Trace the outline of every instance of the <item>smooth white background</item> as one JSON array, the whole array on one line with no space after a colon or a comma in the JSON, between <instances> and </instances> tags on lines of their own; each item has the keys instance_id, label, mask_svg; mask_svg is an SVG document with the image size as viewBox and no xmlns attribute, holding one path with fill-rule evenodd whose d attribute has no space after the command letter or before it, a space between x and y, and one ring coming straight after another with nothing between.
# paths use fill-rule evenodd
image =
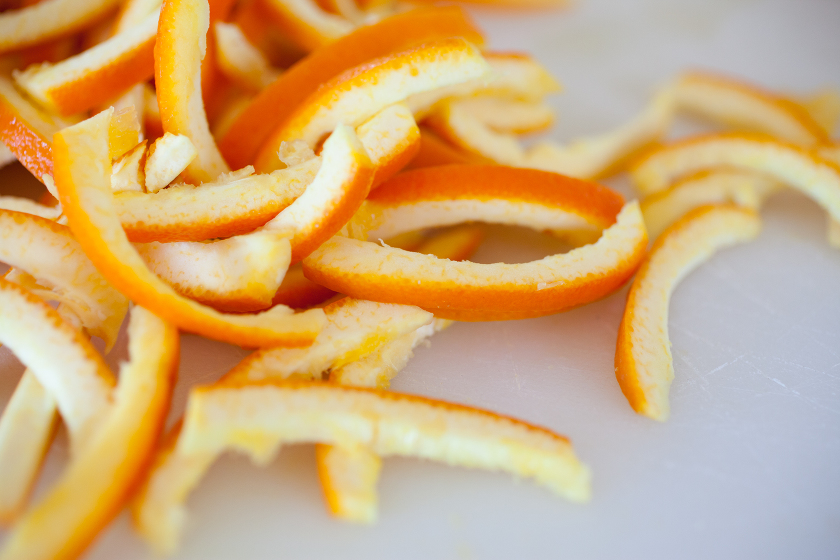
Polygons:
<instances>
[{"instance_id":1,"label":"smooth white background","mask_svg":"<svg viewBox=\"0 0 840 560\"><path fill-rule=\"evenodd\" d=\"M826 245L824 213L800 194L783 193L772 198L763 212L765 229L757 241L722 252L684 281L672 299L670 328L676 373L671 393L672 417L665 425L634 415L619 390L613 375L614 345L626 290L585 308L542 319L502 323L458 324L435 337L394 381L394 390L437 397L510 414L568 435L594 475L593 501L585 506L568 504L535 485L505 475L457 469L409 459L386 459L381 484L381 519L375 527L356 527L329 518L322 503L311 446L286 448L268 468L258 469L241 457L228 455L215 465L188 501L190 518L178 559L253 558L477 559L514 558L839 558L840 546L840 253ZM572 10L545 13L475 11L494 49L533 52L564 84L565 92L553 100L559 112L558 123L548 136L563 141L613 128L639 111L659 85L686 68L717 69L784 92L805 93L824 85L840 86L840 2L833 0L624 0L579 0ZM185 334L175 415L182 410L188 384L213 381L247 353ZM494 228L476 260L516 262L540 257L553 250L554 242L536 234ZM122 515L87 555L92 559L137 559L151 556ZM22 368L1 349L0 403L8 398ZM46 478L58 473L67 451L61 439L47 462ZM620 178L610 183L633 196ZM124 349L110 356L112 364L124 357ZM676 132L697 128L683 123Z\"/></svg>"}]
</instances>

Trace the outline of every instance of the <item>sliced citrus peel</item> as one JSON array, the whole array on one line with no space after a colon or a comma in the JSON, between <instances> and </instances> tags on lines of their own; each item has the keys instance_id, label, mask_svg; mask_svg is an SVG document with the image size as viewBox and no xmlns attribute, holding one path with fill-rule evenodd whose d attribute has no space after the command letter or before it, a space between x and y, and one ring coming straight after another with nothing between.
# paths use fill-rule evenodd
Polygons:
<instances>
[{"instance_id":1,"label":"sliced citrus peel","mask_svg":"<svg viewBox=\"0 0 840 560\"><path fill-rule=\"evenodd\" d=\"M54 139L56 185L71 230L88 256L110 283L132 300L187 331L243 346L256 347L270 345L305 345L311 343L323 325L324 318L322 310L314 310L294 315L290 308L279 306L259 315L233 315L223 314L180 296L146 267L140 256L130 244L114 210L113 195L110 189L110 160L108 156L108 125L112 110L107 110L94 117L57 133Z\"/></svg>"},{"instance_id":2,"label":"sliced citrus peel","mask_svg":"<svg viewBox=\"0 0 840 560\"><path fill-rule=\"evenodd\" d=\"M166 416L175 382L178 360L178 331L174 326L163 321L144 309L134 307L128 329L130 361L121 367L120 382L114 393L114 402L103 422L88 445L69 465L49 493L17 522L2 551L3 558L49 559L74 558L81 554L99 532L121 509L147 466Z\"/></svg>"},{"instance_id":3,"label":"sliced citrus peel","mask_svg":"<svg viewBox=\"0 0 840 560\"><path fill-rule=\"evenodd\" d=\"M234 312L252 312L268 309L290 263L291 249L287 233L263 231L205 243L183 242L135 244L137 251L151 270L180 294L193 300L221 311Z\"/></svg>"},{"instance_id":4,"label":"sliced citrus peel","mask_svg":"<svg viewBox=\"0 0 840 560\"><path fill-rule=\"evenodd\" d=\"M32 98L48 109L63 115L70 115L96 107L116 97L132 86L150 78L154 75L153 53L158 24L158 13L151 13L140 23L81 53L54 64L45 63L28 67L25 71L15 74L15 80Z\"/></svg>"},{"instance_id":5,"label":"sliced citrus peel","mask_svg":"<svg viewBox=\"0 0 840 560\"><path fill-rule=\"evenodd\" d=\"M607 227L597 243L526 264L483 264L445 261L432 256L415 254L367 241L335 236L303 261L306 277L337 292L364 299L416 305L434 312L437 317L465 320L487 320L534 317L555 313L602 298L623 284L635 270L644 254L647 238L637 202L628 204L619 212L621 197L605 187L545 172L490 166L449 166L416 170L399 175L373 193L358 215L363 219L371 215L374 222L363 227L369 239L387 238L403 231L476 220L553 230Z\"/></svg>"},{"instance_id":6,"label":"sliced citrus peel","mask_svg":"<svg viewBox=\"0 0 840 560\"><path fill-rule=\"evenodd\" d=\"M521 100L491 95L478 95L459 99L452 102L458 109L469 113L491 129L498 132L518 134L525 134L544 130L550 127L554 121L554 109L542 101Z\"/></svg>"},{"instance_id":7,"label":"sliced citrus peel","mask_svg":"<svg viewBox=\"0 0 840 560\"><path fill-rule=\"evenodd\" d=\"M754 211L732 206L705 206L692 211L673 225L658 238L645 262L637 274L631 287L619 331L615 359L616 379L635 412L664 422L669 416L669 388L674 375L668 330L668 309L671 295L679 281L720 249L755 238L761 229L760 219Z\"/></svg>"},{"instance_id":8,"label":"sliced citrus peel","mask_svg":"<svg viewBox=\"0 0 840 560\"><path fill-rule=\"evenodd\" d=\"M797 189L823 207L834 221L840 220L840 166L820 157L814 152L761 135L745 133L715 134L692 138L667 145L655 151L636 163L631 175L638 190L646 195L661 191L678 178L709 168L729 167L745 171L759 173Z\"/></svg>"},{"instance_id":9,"label":"sliced citrus peel","mask_svg":"<svg viewBox=\"0 0 840 560\"><path fill-rule=\"evenodd\" d=\"M307 51L313 51L328 44L352 31L355 27L352 22L341 16L325 12L312 0L265 0L265 5L278 27L287 34L294 43Z\"/></svg>"},{"instance_id":10,"label":"sliced citrus peel","mask_svg":"<svg viewBox=\"0 0 840 560\"><path fill-rule=\"evenodd\" d=\"M667 189L653 194L643 199L640 205L649 237L654 240L669 226L691 210L705 205L730 203L756 210L761 206L765 199L781 187L779 183L761 175L747 172L719 169L699 172L676 182Z\"/></svg>"},{"instance_id":11,"label":"sliced citrus peel","mask_svg":"<svg viewBox=\"0 0 840 560\"><path fill-rule=\"evenodd\" d=\"M678 109L687 111L737 129L766 133L781 140L804 146L809 146L826 142L828 137L823 128L798 104L750 84L715 74L700 72L691 72L683 75L671 86Z\"/></svg>"},{"instance_id":12,"label":"sliced citrus peel","mask_svg":"<svg viewBox=\"0 0 840 560\"><path fill-rule=\"evenodd\" d=\"M197 156L199 152L187 136L165 132L163 136L157 139L148 149L144 166L145 192L155 193L167 186L181 174Z\"/></svg>"},{"instance_id":13,"label":"sliced citrus peel","mask_svg":"<svg viewBox=\"0 0 840 560\"><path fill-rule=\"evenodd\" d=\"M0 14L0 52L6 52L45 42L51 39L66 35L91 25L117 5L120 0L93 0L82 2L75 0L47 0L25 8Z\"/></svg>"},{"instance_id":14,"label":"sliced citrus peel","mask_svg":"<svg viewBox=\"0 0 840 560\"><path fill-rule=\"evenodd\" d=\"M0 196L0 209L7 210L29 214L53 221L57 220L61 216L62 212L60 206L49 206L39 203L27 198L11 196Z\"/></svg>"},{"instance_id":15,"label":"sliced citrus peel","mask_svg":"<svg viewBox=\"0 0 840 560\"><path fill-rule=\"evenodd\" d=\"M380 456L401 455L442 461L450 465L509 472L518 476L532 478L572 501L586 501L589 497L589 471L575 457L568 440L544 429L485 411L414 396L314 382L267 379L258 383L225 383L192 389L185 419L177 443L173 443L167 457L159 454L149 480L142 489L133 508L135 524L156 550L165 553L174 551L185 516L183 505L186 496L219 454L227 448L246 452L259 464L266 464L282 444L307 442L326 443L351 448L365 448ZM249 411L239 416L234 410Z\"/></svg>"},{"instance_id":16,"label":"sliced citrus peel","mask_svg":"<svg viewBox=\"0 0 840 560\"><path fill-rule=\"evenodd\" d=\"M235 168L254 163L259 150L277 127L282 126L298 106L324 83L345 71L364 63L424 43L448 37L461 36L475 44L482 44L482 36L461 8L447 6L416 9L395 15L368 26L362 26L346 36L311 54L291 67L268 87L264 89L242 113L221 140L219 146L226 159Z\"/></svg>"},{"instance_id":17,"label":"sliced citrus peel","mask_svg":"<svg viewBox=\"0 0 840 560\"><path fill-rule=\"evenodd\" d=\"M60 301L79 319L82 326L92 335L103 339L108 350L113 346L128 308L128 300L108 283L87 257L67 227L37 216L0 209L0 261L25 272L32 276L39 285L52 292L48 298Z\"/></svg>"},{"instance_id":18,"label":"sliced citrus peel","mask_svg":"<svg viewBox=\"0 0 840 560\"><path fill-rule=\"evenodd\" d=\"M68 429L74 451L78 452L88 445L95 432L111 405L111 389L114 384L114 379L101 357L85 337L69 324L52 308L28 291L4 279L0 279L0 301L3 312L0 316L0 339L37 377L39 381L54 399ZM49 348L50 352L44 352L42 348Z\"/></svg>"},{"instance_id":19,"label":"sliced citrus peel","mask_svg":"<svg viewBox=\"0 0 840 560\"><path fill-rule=\"evenodd\" d=\"M218 66L227 78L248 91L255 93L267 86L277 78L279 71L273 68L267 59L255 46L251 44L237 25L223 22L218 22L214 24Z\"/></svg>"},{"instance_id":20,"label":"sliced citrus peel","mask_svg":"<svg viewBox=\"0 0 840 560\"><path fill-rule=\"evenodd\" d=\"M210 131L202 97L202 61L206 48L206 38L210 23L210 8L206 0L174 0L164 4L160 16L155 46L155 82L162 123L164 131L189 137L199 153L185 171L188 182L197 184L214 180L222 173L230 170L218 149Z\"/></svg>"},{"instance_id":21,"label":"sliced citrus peel","mask_svg":"<svg viewBox=\"0 0 840 560\"><path fill-rule=\"evenodd\" d=\"M323 85L301 104L282 126L275 131L260 151L255 166L258 171L270 171L280 167L277 156L278 149L283 141L302 140L313 147L340 122L355 128L389 105L400 102L412 95L482 77L488 74L489 68L476 47L460 37L430 43L376 60L347 71Z\"/></svg>"},{"instance_id":22,"label":"sliced citrus peel","mask_svg":"<svg viewBox=\"0 0 840 560\"><path fill-rule=\"evenodd\" d=\"M542 143L525 150L515 134L496 132L491 125L481 120L481 115L459 106L457 100L442 104L426 123L440 135L460 148L501 164L552 171L580 178L594 178L606 175L621 166L624 161L659 139L666 131L672 117L672 97L669 91L665 91L654 99L644 112L615 130L601 135L576 140L564 147L553 143Z\"/></svg>"}]
</instances>

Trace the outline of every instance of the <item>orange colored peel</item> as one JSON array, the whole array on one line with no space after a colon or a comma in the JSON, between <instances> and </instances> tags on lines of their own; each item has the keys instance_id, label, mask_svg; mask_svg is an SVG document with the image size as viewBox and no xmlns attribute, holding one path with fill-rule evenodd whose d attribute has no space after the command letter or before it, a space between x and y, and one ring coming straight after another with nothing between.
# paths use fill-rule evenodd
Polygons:
<instances>
[{"instance_id":1,"label":"orange colored peel","mask_svg":"<svg viewBox=\"0 0 840 560\"><path fill-rule=\"evenodd\" d=\"M639 270L628 295L627 303L619 331L615 359L616 379L635 412L663 422L669 415L669 388L674 375L668 332L668 309L671 295L679 281L720 249L756 238L760 229L760 219L754 211L731 206L704 206L691 212L673 225L658 238L645 262Z\"/></svg>"},{"instance_id":2,"label":"orange colored peel","mask_svg":"<svg viewBox=\"0 0 840 560\"><path fill-rule=\"evenodd\" d=\"M309 344L323 325L323 311L315 310L295 315L289 308L277 307L258 315L225 315L182 297L150 271L129 242L115 212L110 187L110 161L108 157L107 129L111 111L106 112L56 134L54 141L56 183L69 226L91 260L109 281L134 302L149 309L185 330L242 346L288 345L292 346Z\"/></svg>"}]
</instances>

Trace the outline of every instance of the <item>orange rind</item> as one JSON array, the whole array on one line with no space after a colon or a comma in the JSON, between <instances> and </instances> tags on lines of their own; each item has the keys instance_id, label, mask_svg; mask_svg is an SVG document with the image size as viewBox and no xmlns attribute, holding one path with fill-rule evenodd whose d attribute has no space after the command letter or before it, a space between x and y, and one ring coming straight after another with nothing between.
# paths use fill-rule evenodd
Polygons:
<instances>
[{"instance_id":1,"label":"orange rind","mask_svg":"<svg viewBox=\"0 0 840 560\"><path fill-rule=\"evenodd\" d=\"M401 174L373 193L359 214L363 235L374 242L340 236L333 237L302 262L307 278L335 291L363 299L414 305L430 310L438 317L460 320L490 320L534 317L558 312L602 298L618 288L632 275L645 253L647 238L638 203L629 203L620 212L622 197L599 185L541 171L489 166L447 166L421 169ZM453 262L384 246L375 241L401 232L474 220L530 227L540 230L604 230L596 243L527 264L480 264L469 262Z\"/></svg>"},{"instance_id":2,"label":"orange rind","mask_svg":"<svg viewBox=\"0 0 840 560\"><path fill-rule=\"evenodd\" d=\"M251 44L237 25L223 22L216 22L214 26L217 56L217 62L219 69L227 78L248 91L255 93L267 86L277 78L279 71L273 68L265 57L255 46Z\"/></svg>"},{"instance_id":3,"label":"orange rind","mask_svg":"<svg viewBox=\"0 0 840 560\"><path fill-rule=\"evenodd\" d=\"M394 15L372 25L360 27L348 35L309 55L287 70L273 83L262 91L240 115L220 141L219 146L230 165L235 168L253 164L261 147L276 129L284 124L296 109L302 103L324 83L345 71L362 64L417 45L449 37L463 37L475 44L482 44L482 36L462 9L450 6L421 8Z\"/></svg>"},{"instance_id":4,"label":"orange rind","mask_svg":"<svg viewBox=\"0 0 840 560\"><path fill-rule=\"evenodd\" d=\"M346 72L323 85L295 110L283 126L276 130L260 151L255 166L258 171L271 171L281 166L277 159L277 150L283 141L302 140L313 147L340 122L353 127L359 126L387 106L401 102L412 95L478 78L487 74L490 70L476 47L460 37L430 43L368 63Z\"/></svg>"},{"instance_id":5,"label":"orange rind","mask_svg":"<svg viewBox=\"0 0 840 560\"><path fill-rule=\"evenodd\" d=\"M4 559L26 560L69 559L78 557L106 525L118 514L146 469L166 417L175 383L178 361L178 330L172 325L168 324L142 308L134 307L128 329L130 361L122 366L119 384L114 391L113 404L88 445L71 462L47 494L18 520L0 552Z\"/></svg>"},{"instance_id":6,"label":"orange rind","mask_svg":"<svg viewBox=\"0 0 840 560\"><path fill-rule=\"evenodd\" d=\"M297 346L310 344L325 322L321 309L294 314L290 308L279 306L258 315L237 315L223 314L181 296L148 269L142 259L129 242L117 216L110 187L110 160L108 156L108 126L111 110L58 132L54 137L55 177L60 199L71 230L88 256L108 281L135 303L143 306L184 330L238 345L253 347L282 345Z\"/></svg>"},{"instance_id":7,"label":"orange rind","mask_svg":"<svg viewBox=\"0 0 840 560\"><path fill-rule=\"evenodd\" d=\"M668 330L668 311L671 295L679 281L720 249L755 238L760 230L760 217L752 210L731 206L706 206L694 210L674 224L657 239L648 257L633 280L619 331L615 359L616 377L622 391L635 411L656 420L665 421L669 415L669 391L674 375Z\"/></svg>"},{"instance_id":8,"label":"orange rind","mask_svg":"<svg viewBox=\"0 0 840 560\"><path fill-rule=\"evenodd\" d=\"M183 504L187 495L219 454L228 448L249 454L257 464L267 464L282 444L312 442L336 445L349 449L364 448L380 456L409 456L444 462L449 465L500 471L531 479L574 502L588 501L590 492L589 471L576 457L567 439L543 428L481 410L419 397L363 388L350 388L327 383L267 379L258 383L225 383L192 389L181 433L156 459L150 478L140 492L133 508L134 520L141 533L159 553L173 553L186 515Z\"/></svg>"},{"instance_id":9,"label":"orange rind","mask_svg":"<svg viewBox=\"0 0 840 560\"><path fill-rule=\"evenodd\" d=\"M148 148L144 166L144 184L146 192L155 193L166 187L182 173L198 155L198 151L187 136L172 134L166 131L163 136L159 138Z\"/></svg>"},{"instance_id":10,"label":"orange rind","mask_svg":"<svg viewBox=\"0 0 840 560\"><path fill-rule=\"evenodd\" d=\"M265 0L265 5L278 27L296 44L308 52L322 47L351 32L356 27L352 22L341 16L323 11L314 0Z\"/></svg>"},{"instance_id":11,"label":"orange rind","mask_svg":"<svg viewBox=\"0 0 840 560\"><path fill-rule=\"evenodd\" d=\"M155 84L163 131L188 137L199 153L185 171L187 182L196 184L214 180L222 173L229 171L228 166L218 149L209 128L202 95L202 62L206 49L206 38L210 24L210 7L206 0L175 0L165 2L161 11L155 46Z\"/></svg>"}]
</instances>

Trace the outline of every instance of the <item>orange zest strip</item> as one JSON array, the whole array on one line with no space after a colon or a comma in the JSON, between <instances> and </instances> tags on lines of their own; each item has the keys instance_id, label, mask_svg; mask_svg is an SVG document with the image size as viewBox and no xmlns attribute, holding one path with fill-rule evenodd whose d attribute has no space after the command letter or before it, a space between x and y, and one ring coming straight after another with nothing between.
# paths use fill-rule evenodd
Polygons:
<instances>
[{"instance_id":1,"label":"orange zest strip","mask_svg":"<svg viewBox=\"0 0 840 560\"><path fill-rule=\"evenodd\" d=\"M153 55L157 25L157 14L152 14L137 25L84 52L53 65L47 64L32 66L15 77L18 84L37 101L49 109L64 115L69 115L99 106L119 95L130 87L151 78L154 73L154 60Z\"/></svg>"},{"instance_id":2,"label":"orange zest strip","mask_svg":"<svg viewBox=\"0 0 840 560\"><path fill-rule=\"evenodd\" d=\"M691 72L680 77L673 86L677 108L738 128L769 134L781 140L804 146L809 146L827 142L829 138L824 129L799 104L746 83L722 76L703 72Z\"/></svg>"},{"instance_id":3,"label":"orange zest strip","mask_svg":"<svg viewBox=\"0 0 840 560\"><path fill-rule=\"evenodd\" d=\"M121 368L120 382L115 391L112 408L91 442L70 464L44 498L27 512L14 527L0 554L4 559L49 560L69 560L79 557L98 534L119 512L145 472L166 418L177 373L179 346L177 329L137 306L132 312L128 330L130 361Z\"/></svg>"},{"instance_id":4,"label":"orange zest strip","mask_svg":"<svg viewBox=\"0 0 840 560\"><path fill-rule=\"evenodd\" d=\"M274 130L283 125L299 105L323 83L349 69L369 61L424 43L448 37L460 36L480 46L483 42L482 35L469 20L462 9L450 6L417 9L392 16L372 25L359 27L353 32L314 52L287 70L273 83L262 91L240 115L220 141L219 147L231 166L237 168L254 163L259 150Z\"/></svg>"},{"instance_id":5,"label":"orange zest strip","mask_svg":"<svg viewBox=\"0 0 840 560\"><path fill-rule=\"evenodd\" d=\"M312 51L325 46L339 38L351 32L355 26L345 18L323 11L314 0L264 0L264 4L275 23L294 43L307 51Z\"/></svg>"},{"instance_id":6,"label":"orange zest strip","mask_svg":"<svg viewBox=\"0 0 840 560\"><path fill-rule=\"evenodd\" d=\"M25 289L0 277L0 307L4 310L0 317L0 339L33 373L54 399L70 433L74 451L82 450L90 441L111 404L111 389L114 384L114 378L99 353L95 350L86 337L63 319L54 309ZM44 352L43 348L50 348L50 352Z\"/></svg>"},{"instance_id":7,"label":"orange zest strip","mask_svg":"<svg viewBox=\"0 0 840 560\"><path fill-rule=\"evenodd\" d=\"M294 315L291 309L279 306L259 315L226 315L182 297L150 271L129 242L115 212L110 184L110 160L108 156L108 126L112 110L107 110L99 115L56 134L54 141L56 184L69 226L90 259L110 282L134 302L151 310L184 330L219 340L248 347L308 345L315 337L325 321L322 310L314 310Z\"/></svg>"},{"instance_id":8,"label":"orange zest strip","mask_svg":"<svg viewBox=\"0 0 840 560\"><path fill-rule=\"evenodd\" d=\"M829 213L832 219L840 221L840 166L798 146L777 141L763 135L744 133L728 133L702 136L688 139L670 144L650 154L637 163L631 173L635 185L643 194L648 195L665 189L676 179L705 169L726 166L746 171L761 173L798 190L818 203Z\"/></svg>"},{"instance_id":9,"label":"orange zest strip","mask_svg":"<svg viewBox=\"0 0 840 560\"><path fill-rule=\"evenodd\" d=\"M578 229L585 225L605 227L604 220L615 220L596 243L537 261L520 264L483 264L445 261L432 256L416 254L367 241L335 236L302 262L306 277L335 291L363 299L416 305L444 318L467 320L489 320L534 317L558 312L602 298L618 288L632 275L645 253L647 237L637 202L628 204L617 215L613 205L621 198L604 187L544 172L493 167L479 168L449 166L417 170L395 177L392 182L373 193L363 213L374 215L373 224L367 226L369 239L387 238L403 231L477 220L553 230ZM459 194L447 194L456 190L455 184L462 186ZM535 186L529 189L524 186L529 182Z\"/></svg>"},{"instance_id":10,"label":"orange zest strip","mask_svg":"<svg viewBox=\"0 0 840 560\"><path fill-rule=\"evenodd\" d=\"M258 382L220 384L192 389L185 419L177 441L168 448L168 456L157 456L152 474L133 507L135 524L158 552L174 552L185 515L183 504L188 494L219 454L228 448L248 453L257 464L267 464L282 444L311 442L336 445L346 448L365 448L380 456L410 456L443 462L449 465L500 471L532 479L561 496L576 502L588 501L590 493L590 471L578 461L567 438L540 427L482 410L420 397L373 389L344 387L328 383L268 379Z\"/></svg>"},{"instance_id":11,"label":"orange zest strip","mask_svg":"<svg viewBox=\"0 0 840 560\"><path fill-rule=\"evenodd\" d=\"M671 295L678 282L710 257L719 249L756 238L760 229L760 219L754 211L731 206L705 206L692 211L664 232L655 242L649 255L636 276L629 293L618 336L615 359L616 379L635 412L664 422L669 416L669 388L674 375L668 330L668 309Z\"/></svg>"},{"instance_id":12,"label":"orange zest strip","mask_svg":"<svg viewBox=\"0 0 840 560\"><path fill-rule=\"evenodd\" d=\"M207 0L166 0L161 10L155 47L155 81L163 131L187 136L198 150L198 155L185 170L187 181L194 184L211 181L229 169L217 147L210 131L202 97L202 61L207 47L206 40L210 22L210 7Z\"/></svg>"},{"instance_id":13,"label":"orange zest strip","mask_svg":"<svg viewBox=\"0 0 840 560\"><path fill-rule=\"evenodd\" d=\"M339 124L325 143L321 170L312 183L297 200L266 224L265 229L269 231L288 232L291 237L292 254L291 263L299 262L336 233L352 218L367 196L374 176L374 169L364 148L351 128Z\"/></svg>"},{"instance_id":14,"label":"orange zest strip","mask_svg":"<svg viewBox=\"0 0 840 560\"><path fill-rule=\"evenodd\" d=\"M490 68L475 46L461 38L450 38L426 44L373 61L347 71L324 84L302 103L281 127L275 131L260 150L255 166L258 171L271 171L282 166L276 154L284 141L301 140L313 147L340 122L355 127L360 125L388 106L405 100L410 96L483 77L490 72Z\"/></svg>"},{"instance_id":15,"label":"orange zest strip","mask_svg":"<svg viewBox=\"0 0 840 560\"><path fill-rule=\"evenodd\" d=\"M51 39L67 35L92 25L110 10L119 4L120 0L88 0L81 2L77 0L45 0L29 7L0 13L0 53L6 52L41 43Z\"/></svg>"},{"instance_id":16,"label":"orange zest strip","mask_svg":"<svg viewBox=\"0 0 840 560\"><path fill-rule=\"evenodd\" d=\"M425 167L431 167L456 164L475 164L490 163L489 161L476 154L465 151L445 140L428 127L420 126L420 144L418 152L414 158L407 164L406 169L415 169Z\"/></svg>"}]
</instances>

